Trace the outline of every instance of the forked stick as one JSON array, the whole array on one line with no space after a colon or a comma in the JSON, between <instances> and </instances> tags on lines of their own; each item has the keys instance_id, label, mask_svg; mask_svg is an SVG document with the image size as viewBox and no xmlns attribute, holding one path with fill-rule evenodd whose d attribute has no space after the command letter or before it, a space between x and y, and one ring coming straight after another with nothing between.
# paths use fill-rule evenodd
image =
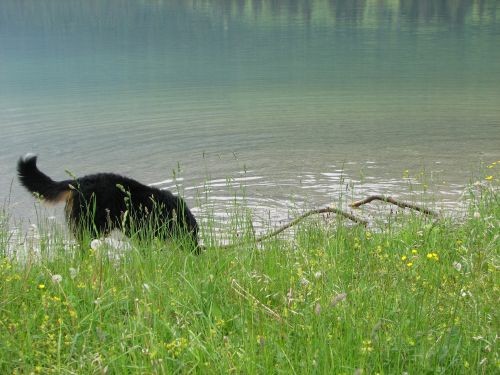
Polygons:
<instances>
[{"instance_id":1,"label":"forked stick","mask_svg":"<svg viewBox=\"0 0 500 375\"><path fill-rule=\"evenodd\" d=\"M375 200L378 200L393 204L399 207L403 208L407 208L415 210L431 216L437 216L437 213L433 211L426 208L421 207L417 205L400 201L395 199L391 197L387 197L382 195L372 195L362 199L354 202L349 206L353 208L358 208L362 205L369 203Z\"/></svg>"},{"instance_id":2,"label":"forked stick","mask_svg":"<svg viewBox=\"0 0 500 375\"><path fill-rule=\"evenodd\" d=\"M261 236L255 239L255 242L260 242L277 235L278 234L295 225L301 221L309 216L316 214L329 213L334 213L344 217L359 224L366 226L368 223L367 221L351 214L334 207L324 207L326 208L316 209L308 211L294 219L290 222L286 224L271 232Z\"/></svg>"},{"instance_id":3,"label":"forked stick","mask_svg":"<svg viewBox=\"0 0 500 375\"><path fill-rule=\"evenodd\" d=\"M297 224L301 221L310 216L315 214L332 213L342 216L356 223L365 226L369 225L367 221L354 215L334 207L325 207L325 208L310 210L292 220L292 221L272 231L258 237L253 240L252 242L258 243L275 236L289 228ZM230 244L219 246L220 249L225 249L232 248L245 243L245 241L237 242Z\"/></svg>"},{"instance_id":4,"label":"forked stick","mask_svg":"<svg viewBox=\"0 0 500 375\"><path fill-rule=\"evenodd\" d=\"M299 216L288 223L270 232L260 236L254 239L255 244L261 242L275 236L298 223L308 217L315 214L332 213L342 216L356 223L365 226L369 225L367 221L352 214L334 207L325 207L325 208L310 210ZM397 200L391 197L387 197L382 195L372 195L354 202L349 206L353 208L358 208L362 205L369 203L375 200L379 200L385 202L390 203L402 208L407 208L418 211L431 216L438 216L437 213L429 209L421 207L417 205ZM244 243L245 242L236 242L236 243L219 246L219 248L224 249L231 248Z\"/></svg>"}]
</instances>

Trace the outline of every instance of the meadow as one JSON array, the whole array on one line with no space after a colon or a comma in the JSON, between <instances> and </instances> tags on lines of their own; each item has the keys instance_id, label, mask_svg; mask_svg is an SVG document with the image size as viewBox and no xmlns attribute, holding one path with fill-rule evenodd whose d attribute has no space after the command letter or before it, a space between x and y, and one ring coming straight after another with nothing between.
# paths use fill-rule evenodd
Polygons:
<instances>
[{"instance_id":1,"label":"meadow","mask_svg":"<svg viewBox=\"0 0 500 375\"><path fill-rule=\"evenodd\" d=\"M353 225L340 217L310 218L290 229L284 234L255 244L247 218L228 224L227 233L244 233L229 241L245 241L230 250L211 246L201 255L194 255L174 243L166 245L153 239L141 243L131 240L129 249L118 254L112 246L89 239L87 248L68 248L65 235L56 228L40 226L39 254L29 252L22 258L5 253L9 235L8 213L2 213L0 236L0 374L101 374L244 373L255 374L490 374L499 372L498 335L500 211L497 168L495 163L481 183L469 187L465 195L467 209L452 216L435 218L415 211L396 210L388 217L372 226ZM213 243L212 232L204 230L204 243Z\"/></svg>"}]
</instances>

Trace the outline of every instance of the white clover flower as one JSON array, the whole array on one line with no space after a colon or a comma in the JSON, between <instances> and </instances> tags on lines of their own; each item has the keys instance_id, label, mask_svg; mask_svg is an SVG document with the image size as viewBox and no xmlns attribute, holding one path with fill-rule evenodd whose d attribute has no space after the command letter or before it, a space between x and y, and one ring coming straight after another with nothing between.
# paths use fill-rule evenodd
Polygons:
<instances>
[{"instance_id":1,"label":"white clover flower","mask_svg":"<svg viewBox=\"0 0 500 375\"><path fill-rule=\"evenodd\" d=\"M55 274L53 275L52 276L52 282L55 284L59 284L62 280L63 279L61 275L59 274Z\"/></svg>"},{"instance_id":2,"label":"white clover flower","mask_svg":"<svg viewBox=\"0 0 500 375\"><path fill-rule=\"evenodd\" d=\"M316 271L314 275L315 279L320 279L322 276L322 272L320 271Z\"/></svg>"},{"instance_id":3,"label":"white clover flower","mask_svg":"<svg viewBox=\"0 0 500 375\"><path fill-rule=\"evenodd\" d=\"M305 287L306 285L307 287L310 283L310 281L303 277L303 278L300 279L300 284Z\"/></svg>"}]
</instances>

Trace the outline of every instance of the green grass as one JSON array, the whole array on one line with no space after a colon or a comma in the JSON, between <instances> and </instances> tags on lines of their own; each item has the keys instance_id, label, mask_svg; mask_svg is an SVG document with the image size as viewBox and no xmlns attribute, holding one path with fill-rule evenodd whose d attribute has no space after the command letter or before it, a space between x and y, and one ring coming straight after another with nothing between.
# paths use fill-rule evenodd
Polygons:
<instances>
[{"instance_id":1,"label":"green grass","mask_svg":"<svg viewBox=\"0 0 500 375\"><path fill-rule=\"evenodd\" d=\"M199 373L370 374L486 374L499 372L497 339L499 326L498 303L499 299L498 266L500 203L492 180L487 186L470 193L470 207L461 220L445 218L435 221L416 213L396 215L378 230L347 226L342 222L326 228L319 220L309 220L288 232L290 236L271 239L258 246L249 244L227 250L212 248L199 256L151 240L147 246L136 243L118 259L109 254L114 251L108 247L72 252L64 248L63 235L51 230L50 239L54 248L49 256L19 260L6 257L0 258L0 373L75 373L79 374L102 373ZM8 237L6 224L2 224L0 239ZM42 251L49 241L42 232Z\"/></svg>"}]
</instances>

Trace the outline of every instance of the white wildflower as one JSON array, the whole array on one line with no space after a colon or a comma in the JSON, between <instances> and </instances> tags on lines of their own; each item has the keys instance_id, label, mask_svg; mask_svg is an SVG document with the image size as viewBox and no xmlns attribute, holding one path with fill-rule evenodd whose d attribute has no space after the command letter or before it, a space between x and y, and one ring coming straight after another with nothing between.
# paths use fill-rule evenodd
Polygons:
<instances>
[{"instance_id":1,"label":"white wildflower","mask_svg":"<svg viewBox=\"0 0 500 375\"><path fill-rule=\"evenodd\" d=\"M454 263L453 261L453 266L456 270L460 272L462 268L462 267L461 263L455 261Z\"/></svg>"},{"instance_id":2,"label":"white wildflower","mask_svg":"<svg viewBox=\"0 0 500 375\"><path fill-rule=\"evenodd\" d=\"M472 293L470 291L463 289L461 289L460 294L460 296L463 298L468 297L472 297Z\"/></svg>"}]
</instances>

